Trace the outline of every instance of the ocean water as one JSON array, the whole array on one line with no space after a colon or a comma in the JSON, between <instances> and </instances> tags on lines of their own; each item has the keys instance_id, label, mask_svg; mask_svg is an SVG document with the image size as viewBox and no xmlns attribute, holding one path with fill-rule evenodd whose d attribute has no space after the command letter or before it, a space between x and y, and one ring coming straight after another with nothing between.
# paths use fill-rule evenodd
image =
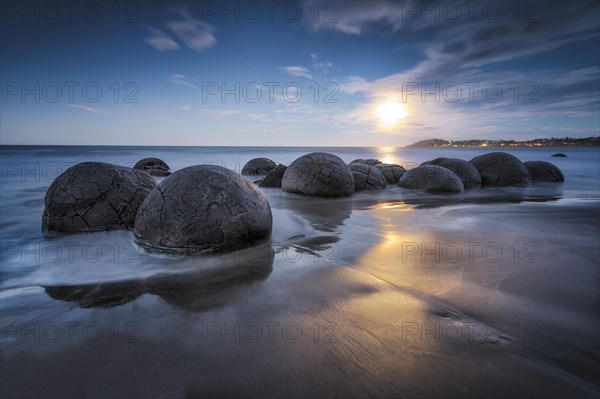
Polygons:
<instances>
[{"instance_id":1,"label":"ocean water","mask_svg":"<svg viewBox=\"0 0 600 399\"><path fill-rule=\"evenodd\" d=\"M224 396L355 397L508 397L597 397L599 388L600 332L598 313L600 306L600 152L596 149L506 149L521 160L547 160L559 166L567 179L563 184L539 184L523 188L476 189L459 195L433 194L394 187L338 199L309 198L265 188L273 213L273 233L269 244L223 255L177 257L145 253L133 243L131 230L43 238L41 228L44 194L56 176L81 161L101 161L131 166L145 156L161 157L175 170L200 163L218 164L237 171L250 159L263 156L285 164L312 150L332 152L348 162L357 158L374 158L411 167L440 156L469 159L494 149L315 148L252 147L37 147L1 146L0 151L0 319L0 396L87 397L220 397ZM555 152L564 152L568 158L550 158Z\"/></svg>"}]
</instances>

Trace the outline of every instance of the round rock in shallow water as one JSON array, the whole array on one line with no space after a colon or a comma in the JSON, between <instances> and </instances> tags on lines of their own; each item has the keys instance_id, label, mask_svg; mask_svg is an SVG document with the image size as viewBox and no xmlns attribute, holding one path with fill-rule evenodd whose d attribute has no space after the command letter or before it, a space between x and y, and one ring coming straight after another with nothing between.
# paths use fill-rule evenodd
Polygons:
<instances>
[{"instance_id":1,"label":"round rock in shallow water","mask_svg":"<svg viewBox=\"0 0 600 399\"><path fill-rule=\"evenodd\" d=\"M156 158L144 158L136 163L133 168L139 170L141 170L153 176L167 176L171 174L169 166L165 162L160 159Z\"/></svg>"},{"instance_id":2,"label":"round rock in shallow water","mask_svg":"<svg viewBox=\"0 0 600 399\"><path fill-rule=\"evenodd\" d=\"M276 168L277 164L273 161L267 158L254 158L246 163L241 172L242 175L265 175L272 170Z\"/></svg>"},{"instance_id":3,"label":"round rock in shallow water","mask_svg":"<svg viewBox=\"0 0 600 399\"><path fill-rule=\"evenodd\" d=\"M283 176L287 168L288 167L282 164L279 164L276 168L269 172L265 177L259 184L259 187L281 187Z\"/></svg>"},{"instance_id":4,"label":"round rock in shallow water","mask_svg":"<svg viewBox=\"0 0 600 399\"><path fill-rule=\"evenodd\" d=\"M562 172L558 167L551 163L544 161L527 161L523 163L531 175L532 181L537 182L564 182L564 176Z\"/></svg>"},{"instance_id":5,"label":"round rock in shallow water","mask_svg":"<svg viewBox=\"0 0 600 399\"><path fill-rule=\"evenodd\" d=\"M383 164L378 164L373 166L383 174L389 184L397 184L404 173L406 173L406 169L400 165L394 164L385 164L381 163Z\"/></svg>"},{"instance_id":6,"label":"round rock in shallow water","mask_svg":"<svg viewBox=\"0 0 600 399\"><path fill-rule=\"evenodd\" d=\"M421 165L431 165L440 166L450 170L456 174L462 181L465 189L475 188L481 186L481 175L474 165L467 161L461 159L440 157L427 162Z\"/></svg>"},{"instance_id":7,"label":"round rock in shallow water","mask_svg":"<svg viewBox=\"0 0 600 399\"><path fill-rule=\"evenodd\" d=\"M377 159L356 159L351 162L350 161L350 165L355 164L365 164L370 166L374 166L381 163L382 162Z\"/></svg>"},{"instance_id":8,"label":"round rock in shallow water","mask_svg":"<svg viewBox=\"0 0 600 399\"><path fill-rule=\"evenodd\" d=\"M531 177L527 169L519 159L505 152L492 152L473 158L469 162L475 166L479 172L481 176L483 186L497 186L520 185L527 185L531 183Z\"/></svg>"},{"instance_id":9,"label":"round rock in shallow water","mask_svg":"<svg viewBox=\"0 0 600 399\"><path fill-rule=\"evenodd\" d=\"M351 195L355 190L354 178L348 166L338 157L332 154L317 152L304 155L294 161L286 170L282 182L282 190L293 193L297 193L305 195L327 197Z\"/></svg>"},{"instance_id":10,"label":"round rock in shallow water","mask_svg":"<svg viewBox=\"0 0 600 399\"><path fill-rule=\"evenodd\" d=\"M423 189L428 191L449 192L460 192L464 191L464 185L458 176L453 172L448 169L439 166L429 165L425 165L407 171L402 177L399 182L399 186L411 189Z\"/></svg>"},{"instance_id":11,"label":"round rock in shallow water","mask_svg":"<svg viewBox=\"0 0 600 399\"><path fill-rule=\"evenodd\" d=\"M566 157L568 156L562 153L557 153L555 154L554 154L550 157Z\"/></svg>"},{"instance_id":12,"label":"round rock in shallow water","mask_svg":"<svg viewBox=\"0 0 600 399\"><path fill-rule=\"evenodd\" d=\"M353 175L355 183L355 191L372 190L378 190L383 189L388 185L385 176L380 171L373 167L365 164L356 163L350 165L350 169Z\"/></svg>"},{"instance_id":13,"label":"round rock in shallow water","mask_svg":"<svg viewBox=\"0 0 600 399\"><path fill-rule=\"evenodd\" d=\"M234 171L215 165L196 165L179 170L164 180L149 194L140 207L134 224L134 238L137 243L146 248L154 251L179 254L191 254L243 248L269 237L272 227L272 216L269 203L265 195L249 181Z\"/></svg>"},{"instance_id":14,"label":"round rock in shallow water","mask_svg":"<svg viewBox=\"0 0 600 399\"><path fill-rule=\"evenodd\" d=\"M138 208L150 191L155 187L156 183L152 177L144 172L127 167L98 162L83 162L70 168L56 178L47 191L45 198L45 207L42 219L42 230L63 233L93 232L129 228L133 226Z\"/></svg>"}]
</instances>

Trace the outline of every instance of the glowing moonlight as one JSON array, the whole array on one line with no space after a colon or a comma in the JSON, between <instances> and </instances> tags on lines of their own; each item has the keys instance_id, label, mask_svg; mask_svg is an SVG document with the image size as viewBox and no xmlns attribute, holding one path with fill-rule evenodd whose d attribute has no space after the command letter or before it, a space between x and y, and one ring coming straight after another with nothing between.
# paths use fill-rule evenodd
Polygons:
<instances>
[{"instance_id":1,"label":"glowing moonlight","mask_svg":"<svg viewBox=\"0 0 600 399\"><path fill-rule=\"evenodd\" d=\"M375 110L376 115L382 125L387 127L391 127L396 125L402 120L406 117L406 105L402 103L394 102L392 103L384 103L377 106Z\"/></svg>"}]
</instances>

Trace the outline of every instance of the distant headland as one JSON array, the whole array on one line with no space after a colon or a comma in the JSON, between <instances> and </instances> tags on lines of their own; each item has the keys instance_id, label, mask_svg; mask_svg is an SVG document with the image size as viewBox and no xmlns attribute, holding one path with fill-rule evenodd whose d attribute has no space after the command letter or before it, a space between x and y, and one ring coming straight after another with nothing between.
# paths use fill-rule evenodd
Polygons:
<instances>
[{"instance_id":1,"label":"distant headland","mask_svg":"<svg viewBox=\"0 0 600 399\"><path fill-rule=\"evenodd\" d=\"M434 139L422 140L406 146L406 148L429 148L431 147L446 148L485 147L595 147L600 146L600 136L596 137L580 138L543 138L525 141L513 140L496 140L482 139L460 140L452 140Z\"/></svg>"}]
</instances>

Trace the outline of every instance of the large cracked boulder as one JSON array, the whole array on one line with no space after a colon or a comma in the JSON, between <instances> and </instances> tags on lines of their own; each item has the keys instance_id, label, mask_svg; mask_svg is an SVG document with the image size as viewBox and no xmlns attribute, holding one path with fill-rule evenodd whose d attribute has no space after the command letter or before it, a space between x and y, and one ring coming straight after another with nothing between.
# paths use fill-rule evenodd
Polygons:
<instances>
[{"instance_id":1,"label":"large cracked boulder","mask_svg":"<svg viewBox=\"0 0 600 399\"><path fill-rule=\"evenodd\" d=\"M355 183L355 191L372 190L377 190L384 189L387 185L387 181L384 175L374 167L360 163L350 164L350 169L353 175Z\"/></svg>"},{"instance_id":2,"label":"large cracked boulder","mask_svg":"<svg viewBox=\"0 0 600 399\"><path fill-rule=\"evenodd\" d=\"M439 166L431 165L423 165L407 171L402 177L399 182L399 186L410 189L422 189L427 191L442 192L460 192L464 191L464 186L460 178L453 172L448 169Z\"/></svg>"},{"instance_id":3,"label":"large cracked boulder","mask_svg":"<svg viewBox=\"0 0 600 399\"><path fill-rule=\"evenodd\" d=\"M482 186L498 186L521 185L527 185L531 183L531 177L527 169L519 159L505 152L492 152L473 158L469 162L475 166L481 175Z\"/></svg>"},{"instance_id":4,"label":"large cracked boulder","mask_svg":"<svg viewBox=\"0 0 600 399\"><path fill-rule=\"evenodd\" d=\"M390 164L383 163L373 166L383 174L389 184L397 184L404 173L406 173L406 169L400 165L394 164Z\"/></svg>"},{"instance_id":5,"label":"large cracked boulder","mask_svg":"<svg viewBox=\"0 0 600 399\"><path fill-rule=\"evenodd\" d=\"M524 164L531 176L533 182L564 182L564 176L562 172L558 167L553 164L549 162L543 161L525 161Z\"/></svg>"},{"instance_id":6,"label":"large cracked boulder","mask_svg":"<svg viewBox=\"0 0 600 399\"><path fill-rule=\"evenodd\" d=\"M179 254L195 254L244 248L269 238L272 228L272 217L270 205L266 197L256 186L236 172L216 165L196 165L179 170L161 182L147 197L139 208L134 224L134 239L141 246L152 251Z\"/></svg>"},{"instance_id":7,"label":"large cracked boulder","mask_svg":"<svg viewBox=\"0 0 600 399\"><path fill-rule=\"evenodd\" d=\"M440 157L422 164L423 165L434 165L443 167L452 171L460 178L463 183L465 189L469 189L479 187L481 186L481 175L475 166L468 161L456 158L450 158Z\"/></svg>"},{"instance_id":8,"label":"large cracked boulder","mask_svg":"<svg viewBox=\"0 0 600 399\"><path fill-rule=\"evenodd\" d=\"M282 164L279 164L276 168L270 171L265 177L265 178L260 181L259 187L281 187L283 176L287 168L288 167Z\"/></svg>"},{"instance_id":9,"label":"large cracked boulder","mask_svg":"<svg viewBox=\"0 0 600 399\"><path fill-rule=\"evenodd\" d=\"M365 164L370 166L374 166L382 163L377 159L356 159L352 161L351 160L350 165L355 164Z\"/></svg>"},{"instance_id":10,"label":"large cracked boulder","mask_svg":"<svg viewBox=\"0 0 600 399\"><path fill-rule=\"evenodd\" d=\"M45 195L45 207L42 219L42 231L47 232L69 233L92 232L130 228L134 225L135 216L141 203L152 189L156 186L155 180L149 175L144 172L127 167L98 162L84 162L73 166L57 177L51 185Z\"/></svg>"},{"instance_id":11,"label":"large cracked boulder","mask_svg":"<svg viewBox=\"0 0 600 399\"><path fill-rule=\"evenodd\" d=\"M341 158L329 153L316 152L304 155L292 162L285 172L282 182L282 190L287 192L313 196L330 197L351 195L355 190L355 185L352 173L348 167Z\"/></svg>"},{"instance_id":12,"label":"large cracked boulder","mask_svg":"<svg viewBox=\"0 0 600 399\"><path fill-rule=\"evenodd\" d=\"M139 170L141 170L153 176L167 176L171 174L170 169L166 162L160 159L156 158L144 158L136 163L133 168Z\"/></svg>"},{"instance_id":13,"label":"large cracked boulder","mask_svg":"<svg viewBox=\"0 0 600 399\"><path fill-rule=\"evenodd\" d=\"M241 174L246 175L260 176L265 175L277 167L276 163L270 159L266 158L254 158L247 162L242 169Z\"/></svg>"}]
</instances>

